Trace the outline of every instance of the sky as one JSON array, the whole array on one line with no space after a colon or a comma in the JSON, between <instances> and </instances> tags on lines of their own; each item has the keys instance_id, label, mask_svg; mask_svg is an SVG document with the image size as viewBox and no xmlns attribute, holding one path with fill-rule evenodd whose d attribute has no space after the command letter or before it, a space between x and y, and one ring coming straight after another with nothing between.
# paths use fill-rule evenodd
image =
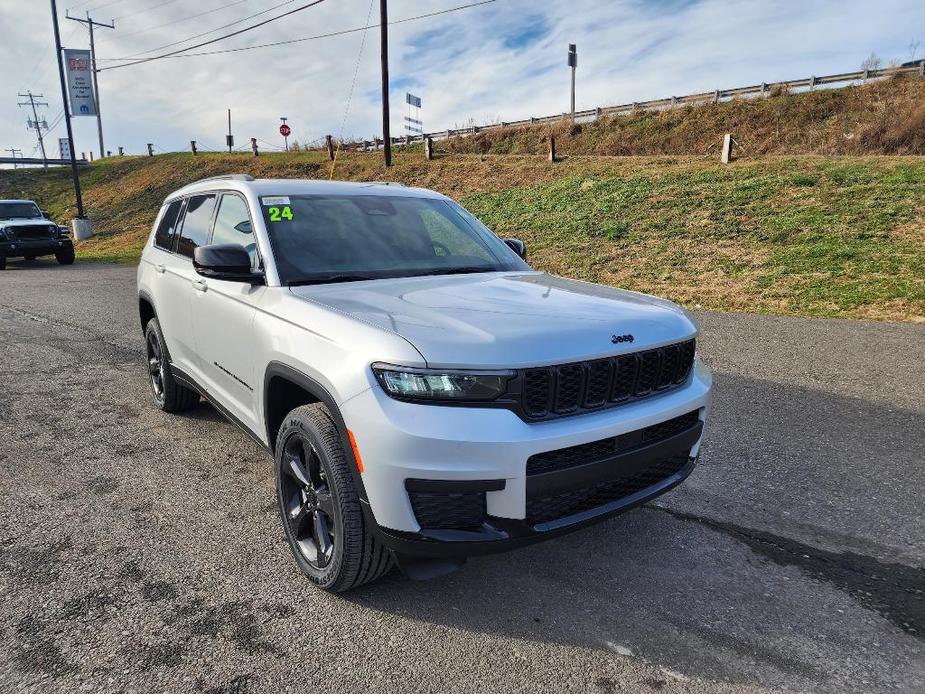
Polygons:
<instances>
[{"instance_id":1,"label":"sky","mask_svg":"<svg viewBox=\"0 0 925 694\"><path fill-rule=\"evenodd\" d=\"M581 109L739 86L855 70L873 51L885 61L925 57L925 3L915 0L588 0L550 1L500 0L481 6L390 26L390 86L392 135L403 134L406 90L424 99L420 115L427 131L561 113L569 109L568 43L578 44L577 107ZM281 46L205 56L173 57L99 72L100 96L106 148L137 155L153 142L156 151L187 150L192 139L203 149L223 148L229 107L238 147L257 137L261 148L281 147L280 116L286 116L292 129L290 141L309 142L325 136L370 139L381 132L379 30L375 29ZM65 18L65 13L115 23L115 29L96 29L98 67L121 65L121 58L154 56L222 36L305 4L302 0L58 0L63 46L88 47L86 27ZM0 0L0 26L4 27L0 71L0 148L16 147L35 157L36 137L26 127L26 109L17 106L19 92L44 93L42 113L51 125L62 112L49 4L44 0ZM213 51L302 38L378 23L378 0L326 0L317 6L191 52ZM474 0L389 0L389 19L395 21L462 5ZM74 118L76 152L98 150L95 118ZM49 156L57 155L57 139L66 135L63 120L48 133Z\"/></svg>"}]
</instances>

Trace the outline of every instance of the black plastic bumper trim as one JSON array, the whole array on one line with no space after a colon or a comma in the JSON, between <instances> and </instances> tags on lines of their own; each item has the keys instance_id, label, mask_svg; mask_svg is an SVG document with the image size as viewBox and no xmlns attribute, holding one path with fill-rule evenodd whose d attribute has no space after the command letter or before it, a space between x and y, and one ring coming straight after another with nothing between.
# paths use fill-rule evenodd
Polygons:
<instances>
[{"instance_id":1,"label":"black plastic bumper trim","mask_svg":"<svg viewBox=\"0 0 925 694\"><path fill-rule=\"evenodd\" d=\"M405 480L405 490L411 492L452 493L487 492L504 490L507 481L503 479L485 480L439 480L410 478Z\"/></svg>"},{"instance_id":2,"label":"black plastic bumper trim","mask_svg":"<svg viewBox=\"0 0 925 694\"><path fill-rule=\"evenodd\" d=\"M422 557L460 557L481 555L506 551L563 535L597 523L630 510L669 491L686 479L696 466L696 459L690 458L689 463L678 472L643 490L600 507L551 522L532 526L524 520L489 517L481 529L470 531L448 530L433 530L414 533L375 526L376 536L382 544L398 553Z\"/></svg>"},{"instance_id":3,"label":"black plastic bumper trim","mask_svg":"<svg viewBox=\"0 0 925 694\"><path fill-rule=\"evenodd\" d=\"M701 436L703 428L703 423L699 421L696 425L680 433L655 443L611 456L601 460L570 467L566 469L529 475L526 480L526 493L528 498L536 496L546 496L624 477L629 477L654 463L689 451Z\"/></svg>"}]
</instances>

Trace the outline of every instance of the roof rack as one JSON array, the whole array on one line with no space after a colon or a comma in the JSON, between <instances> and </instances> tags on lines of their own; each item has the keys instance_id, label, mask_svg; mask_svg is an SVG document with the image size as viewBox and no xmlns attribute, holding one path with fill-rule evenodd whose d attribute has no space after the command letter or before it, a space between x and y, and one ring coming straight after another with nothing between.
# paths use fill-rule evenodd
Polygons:
<instances>
[{"instance_id":1,"label":"roof rack","mask_svg":"<svg viewBox=\"0 0 925 694\"><path fill-rule=\"evenodd\" d=\"M252 181L256 180L253 176L246 174L228 174L224 175L219 175L198 180L196 183L219 180L229 180Z\"/></svg>"},{"instance_id":2,"label":"roof rack","mask_svg":"<svg viewBox=\"0 0 925 694\"><path fill-rule=\"evenodd\" d=\"M382 185L386 186L407 187L406 184L396 181L366 181L365 183L369 185Z\"/></svg>"}]
</instances>

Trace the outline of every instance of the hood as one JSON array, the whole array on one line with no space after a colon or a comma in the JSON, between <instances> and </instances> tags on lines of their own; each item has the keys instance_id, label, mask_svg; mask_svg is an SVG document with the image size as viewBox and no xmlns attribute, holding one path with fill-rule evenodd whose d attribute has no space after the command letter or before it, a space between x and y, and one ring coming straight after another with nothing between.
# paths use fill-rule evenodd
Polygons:
<instances>
[{"instance_id":1,"label":"hood","mask_svg":"<svg viewBox=\"0 0 925 694\"><path fill-rule=\"evenodd\" d=\"M667 301L627 291L534 272L500 273L389 279L291 288L297 296L398 334L413 344L429 365L443 367L512 368L570 362L632 352L689 338L696 333L696 325L681 308ZM634 340L614 342L613 337L632 335Z\"/></svg>"},{"instance_id":2,"label":"hood","mask_svg":"<svg viewBox=\"0 0 925 694\"><path fill-rule=\"evenodd\" d=\"M13 227L30 226L43 225L52 226L57 230L60 226L45 218L35 218L23 219L17 218L15 219L0 219L0 227Z\"/></svg>"}]
</instances>

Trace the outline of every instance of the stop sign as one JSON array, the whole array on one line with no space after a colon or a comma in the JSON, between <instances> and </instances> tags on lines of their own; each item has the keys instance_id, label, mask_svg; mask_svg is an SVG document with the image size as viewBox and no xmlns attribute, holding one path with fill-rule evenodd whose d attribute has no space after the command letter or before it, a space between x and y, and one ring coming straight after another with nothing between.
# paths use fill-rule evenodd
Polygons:
<instances>
[{"instance_id":1,"label":"stop sign","mask_svg":"<svg viewBox=\"0 0 925 694\"><path fill-rule=\"evenodd\" d=\"M287 124L283 123L279 129L280 134L284 137L288 137L291 133L291 128Z\"/></svg>"}]
</instances>

